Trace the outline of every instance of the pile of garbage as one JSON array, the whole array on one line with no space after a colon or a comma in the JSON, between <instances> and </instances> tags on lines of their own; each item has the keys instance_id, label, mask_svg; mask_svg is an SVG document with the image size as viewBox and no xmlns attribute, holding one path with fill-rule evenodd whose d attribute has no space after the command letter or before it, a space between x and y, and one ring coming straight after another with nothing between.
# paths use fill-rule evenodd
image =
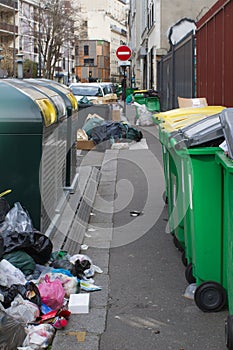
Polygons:
<instances>
[{"instance_id":1,"label":"pile of garbage","mask_svg":"<svg viewBox=\"0 0 233 350\"><path fill-rule=\"evenodd\" d=\"M53 251L53 245L49 237L34 229L29 214L18 201L11 209L5 198L0 198L1 221L0 226L0 349L19 350L45 349L51 344L56 330L63 328L67 325L72 309L69 304L71 296L75 296L79 293L101 290L101 287L95 285L93 277L96 272L102 273L101 269L93 264L88 255L78 254L71 256L65 251Z\"/></svg>"},{"instance_id":2,"label":"pile of garbage","mask_svg":"<svg viewBox=\"0 0 233 350\"><path fill-rule=\"evenodd\" d=\"M98 148L104 147L104 149L109 148L115 143L126 142L133 142L131 141L139 142L143 137L142 132L136 128L132 127L128 122L122 121L116 122L118 121L105 121L103 118L96 114L89 114L82 129L79 129L77 133L77 138L85 140L92 140L96 146L100 146Z\"/></svg>"}]
</instances>

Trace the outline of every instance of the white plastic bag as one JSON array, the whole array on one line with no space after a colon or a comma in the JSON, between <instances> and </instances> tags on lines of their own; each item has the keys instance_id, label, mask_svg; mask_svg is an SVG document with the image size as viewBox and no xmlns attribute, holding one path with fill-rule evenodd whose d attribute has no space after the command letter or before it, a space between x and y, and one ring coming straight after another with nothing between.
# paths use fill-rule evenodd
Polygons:
<instances>
[{"instance_id":1,"label":"white plastic bag","mask_svg":"<svg viewBox=\"0 0 233 350\"><path fill-rule=\"evenodd\" d=\"M19 294L13 299L15 300L11 303L11 307L5 309L6 313L10 315L16 319L23 322L28 323L32 322L36 320L36 318L40 316L40 310L38 306L28 300L23 299L23 297Z\"/></svg>"},{"instance_id":2,"label":"white plastic bag","mask_svg":"<svg viewBox=\"0 0 233 350\"><path fill-rule=\"evenodd\" d=\"M25 277L25 276L21 270L17 268L5 259L2 259L0 262L0 285L3 286L9 287L13 284L20 284L25 285L27 281Z\"/></svg>"},{"instance_id":3,"label":"white plastic bag","mask_svg":"<svg viewBox=\"0 0 233 350\"><path fill-rule=\"evenodd\" d=\"M33 227L31 219L26 211L24 210L19 202L16 202L13 208L7 213L3 226L3 231L6 230L19 233L26 232L28 233L33 232Z\"/></svg>"},{"instance_id":4,"label":"white plastic bag","mask_svg":"<svg viewBox=\"0 0 233 350\"><path fill-rule=\"evenodd\" d=\"M138 116L137 120L136 125L145 126L155 125L154 124L152 119L152 115L154 115L149 111L148 111L145 105L141 105L135 102L134 101L135 108L136 106Z\"/></svg>"},{"instance_id":5,"label":"white plastic bag","mask_svg":"<svg viewBox=\"0 0 233 350\"><path fill-rule=\"evenodd\" d=\"M49 324L40 324L42 325L31 326L27 326L26 331L27 335L23 343L23 347L25 347L29 346L33 349L44 349L48 347L51 343L54 336L55 330L53 326Z\"/></svg>"}]
</instances>

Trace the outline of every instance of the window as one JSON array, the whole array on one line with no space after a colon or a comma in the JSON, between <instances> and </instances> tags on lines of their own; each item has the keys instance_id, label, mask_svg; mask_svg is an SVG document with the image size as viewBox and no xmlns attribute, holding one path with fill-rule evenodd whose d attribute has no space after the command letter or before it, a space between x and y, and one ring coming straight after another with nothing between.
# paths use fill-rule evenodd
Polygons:
<instances>
[{"instance_id":1,"label":"window","mask_svg":"<svg viewBox=\"0 0 233 350\"><path fill-rule=\"evenodd\" d=\"M154 25L155 17L154 10L155 12L154 4L153 0L149 5L148 7L147 22L148 29L149 29Z\"/></svg>"},{"instance_id":2,"label":"window","mask_svg":"<svg viewBox=\"0 0 233 350\"><path fill-rule=\"evenodd\" d=\"M94 59L90 58L88 59L84 59L84 66L94 66Z\"/></svg>"},{"instance_id":3,"label":"window","mask_svg":"<svg viewBox=\"0 0 233 350\"><path fill-rule=\"evenodd\" d=\"M87 56L89 55L89 46L88 45L84 45L84 55Z\"/></svg>"}]
</instances>

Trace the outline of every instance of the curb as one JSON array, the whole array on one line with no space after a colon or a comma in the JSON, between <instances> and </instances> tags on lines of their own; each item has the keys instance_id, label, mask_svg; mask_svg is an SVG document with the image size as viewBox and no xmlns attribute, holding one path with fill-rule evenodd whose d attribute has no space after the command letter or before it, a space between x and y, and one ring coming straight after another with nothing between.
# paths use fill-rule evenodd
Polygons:
<instances>
[{"instance_id":1,"label":"curb","mask_svg":"<svg viewBox=\"0 0 233 350\"><path fill-rule=\"evenodd\" d=\"M109 293L109 251L111 244L113 229L114 199L117 173L117 162L118 150L106 150L104 156L100 171L93 167L92 173L83 193L82 198L83 203L77 211L74 218L72 227L63 247L72 255L77 247L75 240L81 241L88 246L87 250L83 251L79 249L81 254L88 255L93 262L93 264L98 266L103 270L103 274L94 274L95 284L102 287L101 291L92 292L90 296L90 310L88 314L71 315L68 324L64 330L58 330L55 335L51 350L80 350L98 350L99 346L100 338L104 331L106 322ZM93 200L93 191L96 197ZM83 222L83 215L86 217ZM88 215L89 220L85 220ZM86 221L86 225L82 224Z\"/></svg>"}]
</instances>

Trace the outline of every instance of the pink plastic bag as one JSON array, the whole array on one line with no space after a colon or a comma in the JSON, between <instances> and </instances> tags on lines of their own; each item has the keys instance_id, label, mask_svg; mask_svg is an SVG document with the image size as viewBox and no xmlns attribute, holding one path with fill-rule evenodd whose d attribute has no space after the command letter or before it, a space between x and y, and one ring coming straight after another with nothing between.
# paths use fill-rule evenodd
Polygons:
<instances>
[{"instance_id":1,"label":"pink plastic bag","mask_svg":"<svg viewBox=\"0 0 233 350\"><path fill-rule=\"evenodd\" d=\"M44 282L39 284L38 287L41 296L42 302L54 310L59 310L62 306L64 301L65 291L62 285L62 282L58 279L53 280L55 281L50 281L49 275L45 275L45 277Z\"/></svg>"}]
</instances>

